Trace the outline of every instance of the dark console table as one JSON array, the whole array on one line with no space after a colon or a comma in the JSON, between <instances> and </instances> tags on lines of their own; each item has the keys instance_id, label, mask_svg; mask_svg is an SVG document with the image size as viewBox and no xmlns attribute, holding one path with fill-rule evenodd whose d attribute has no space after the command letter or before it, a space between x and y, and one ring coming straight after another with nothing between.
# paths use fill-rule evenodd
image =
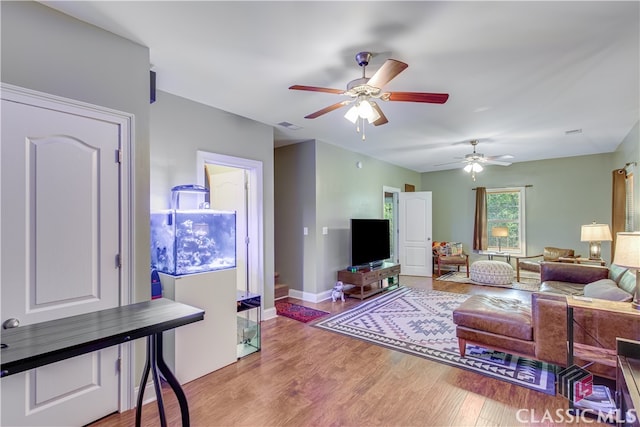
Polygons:
<instances>
[{"instance_id":1,"label":"dark console table","mask_svg":"<svg viewBox=\"0 0 640 427\"><path fill-rule=\"evenodd\" d=\"M162 427L166 426L158 369L170 385L179 402L183 426L189 426L189 415L186 397L180 385L163 359L162 344L162 332L204 319L204 311L190 306L162 298L158 299L35 324L4 330L1 337L2 343L0 369L0 378L38 367L134 340L147 336L147 349L146 362L140 384L136 412L136 427L141 424L142 401L149 372L152 371L159 412Z\"/></svg>"}]
</instances>

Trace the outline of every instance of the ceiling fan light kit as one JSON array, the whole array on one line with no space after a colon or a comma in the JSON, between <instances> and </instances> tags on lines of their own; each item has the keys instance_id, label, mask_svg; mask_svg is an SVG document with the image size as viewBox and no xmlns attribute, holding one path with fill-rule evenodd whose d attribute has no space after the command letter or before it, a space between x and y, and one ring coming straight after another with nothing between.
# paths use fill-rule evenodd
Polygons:
<instances>
[{"instance_id":1,"label":"ceiling fan light kit","mask_svg":"<svg viewBox=\"0 0 640 427\"><path fill-rule=\"evenodd\" d=\"M478 163L474 162L469 164L464 167L464 171L468 173L473 171L474 172L482 172L484 168Z\"/></svg>"},{"instance_id":2,"label":"ceiling fan light kit","mask_svg":"<svg viewBox=\"0 0 640 427\"><path fill-rule=\"evenodd\" d=\"M359 52L355 57L357 63L362 69L362 77L351 81L347 85L346 91L338 89L311 86L297 85L290 86L288 89L330 93L347 96L352 99L336 103L304 117L308 119L313 119L332 111L355 102L347 112L344 117L356 125L358 133L360 129L359 117L361 119L363 128L363 140L365 139L364 130L364 120L375 126L386 124L388 120L378 105L373 99L379 99L383 101L417 102L443 104L448 100L449 95L442 93L398 92L383 92L381 88L407 68L408 64L392 59L387 59L383 65L374 74L371 78L366 78L366 68L373 55L369 52Z\"/></svg>"},{"instance_id":3,"label":"ceiling fan light kit","mask_svg":"<svg viewBox=\"0 0 640 427\"><path fill-rule=\"evenodd\" d=\"M344 117L351 122L355 124L358 118L365 119L371 124L373 123L381 117L379 113L373 107L369 100L360 100L357 104L352 106L347 112Z\"/></svg>"}]
</instances>

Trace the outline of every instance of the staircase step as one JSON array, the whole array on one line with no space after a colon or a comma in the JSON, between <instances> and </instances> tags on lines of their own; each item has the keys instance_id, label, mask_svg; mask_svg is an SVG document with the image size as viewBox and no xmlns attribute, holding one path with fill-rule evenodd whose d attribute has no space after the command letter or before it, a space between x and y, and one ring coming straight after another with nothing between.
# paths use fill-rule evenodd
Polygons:
<instances>
[{"instance_id":1,"label":"staircase step","mask_svg":"<svg viewBox=\"0 0 640 427\"><path fill-rule=\"evenodd\" d=\"M288 297L288 293L289 289L288 285L284 284L275 284L274 295L274 300L275 300Z\"/></svg>"}]
</instances>

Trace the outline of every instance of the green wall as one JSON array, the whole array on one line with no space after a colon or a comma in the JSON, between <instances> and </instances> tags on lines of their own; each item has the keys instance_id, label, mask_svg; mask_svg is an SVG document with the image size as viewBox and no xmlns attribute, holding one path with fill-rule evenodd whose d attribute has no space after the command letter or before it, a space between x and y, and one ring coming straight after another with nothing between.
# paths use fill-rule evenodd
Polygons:
<instances>
[{"instance_id":1,"label":"green wall","mask_svg":"<svg viewBox=\"0 0 640 427\"><path fill-rule=\"evenodd\" d=\"M297 292L292 294L312 300L319 294L332 288L336 280L336 272L350 264L350 218L382 218L383 186L404 189L404 183L414 185L420 191L420 174L412 171L319 141L309 141L303 143L277 148L275 152L275 188L276 250L275 268L280 274L281 281ZM303 235L303 227L308 227L308 236ZM356 167L359 161L363 167ZM322 233L326 226L327 234Z\"/></svg>"},{"instance_id":2,"label":"green wall","mask_svg":"<svg viewBox=\"0 0 640 427\"><path fill-rule=\"evenodd\" d=\"M2 82L110 108L135 115L132 147L135 166L132 171L133 193L131 201L134 214L131 226L134 231L133 266L133 301L149 300L150 296L149 262L149 147L149 52L147 48L32 1L17 2L1 1L1 68Z\"/></svg>"},{"instance_id":3,"label":"green wall","mask_svg":"<svg viewBox=\"0 0 640 427\"><path fill-rule=\"evenodd\" d=\"M634 179L634 200L635 204L634 215L634 230L640 230L640 122L636 122L636 124L622 142L613 155L614 163L615 168L623 168L626 163L635 163L628 168L627 171L633 173Z\"/></svg>"},{"instance_id":4,"label":"green wall","mask_svg":"<svg viewBox=\"0 0 640 427\"><path fill-rule=\"evenodd\" d=\"M162 91L157 91L157 101L151 105L151 129L152 143L150 151L151 175L150 195L152 210L170 208L171 188L176 185L198 183L198 173L205 173L197 170L197 150L240 158L261 161L263 170L262 207L264 266L263 264L264 282L260 284L263 291L263 303L265 308L273 308L274 263L273 178L274 174L273 153L273 127Z\"/></svg>"},{"instance_id":5,"label":"green wall","mask_svg":"<svg viewBox=\"0 0 640 427\"><path fill-rule=\"evenodd\" d=\"M149 49L32 1L11 2L1 1L1 68L2 82L118 110L135 115L132 146L133 156L131 205L133 213L131 225L134 234L132 259L126 260L132 266L132 302L149 300L151 296L149 274L150 257L149 248L149 120ZM136 371L139 376L143 366L145 350L143 341L136 341Z\"/></svg>"},{"instance_id":6,"label":"green wall","mask_svg":"<svg viewBox=\"0 0 640 427\"><path fill-rule=\"evenodd\" d=\"M526 229L527 255L540 254L545 246L552 246L575 249L577 254L588 255L588 244L580 241L581 225L595 222L611 224L611 170L622 165L614 164L613 153L528 162L514 163L509 167L489 166L479 173L475 182L461 169L422 174L422 190L433 192L433 240L449 240L463 242L465 251L472 254L473 217L475 206L475 187L482 186L489 188L531 186L526 189ZM607 260L610 253L610 243L602 242L602 253Z\"/></svg>"},{"instance_id":7,"label":"green wall","mask_svg":"<svg viewBox=\"0 0 640 427\"><path fill-rule=\"evenodd\" d=\"M274 160L275 180L275 228L277 232L275 236L275 269L280 275L280 282L302 292L304 283L313 282L316 274L316 264L311 257L305 255L315 251L316 239L316 191L316 164L315 141L308 141L297 144L285 146L275 150ZM304 235L303 231L306 226L308 235Z\"/></svg>"}]
</instances>

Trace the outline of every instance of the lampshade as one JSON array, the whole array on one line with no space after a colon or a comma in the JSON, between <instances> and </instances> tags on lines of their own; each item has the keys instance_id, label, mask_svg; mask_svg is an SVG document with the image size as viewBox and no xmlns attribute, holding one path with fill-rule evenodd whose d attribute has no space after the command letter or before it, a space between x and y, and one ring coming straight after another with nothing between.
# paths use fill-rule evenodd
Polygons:
<instances>
[{"instance_id":1,"label":"lampshade","mask_svg":"<svg viewBox=\"0 0 640 427\"><path fill-rule=\"evenodd\" d=\"M608 224L599 224L594 223L586 225L582 225L581 230L581 241L585 241L589 242L596 241L611 241L612 239L611 233Z\"/></svg>"},{"instance_id":2,"label":"lampshade","mask_svg":"<svg viewBox=\"0 0 640 427\"><path fill-rule=\"evenodd\" d=\"M360 117L361 118L367 119L369 123L373 123L380 118L379 112L375 109L373 107L369 101L365 99L358 102L350 108L344 116L348 120L355 124L356 120Z\"/></svg>"},{"instance_id":3,"label":"lampshade","mask_svg":"<svg viewBox=\"0 0 640 427\"><path fill-rule=\"evenodd\" d=\"M637 269L640 269L640 232L618 232L616 240L615 254L613 263L622 267Z\"/></svg>"},{"instance_id":4,"label":"lampshade","mask_svg":"<svg viewBox=\"0 0 640 427\"><path fill-rule=\"evenodd\" d=\"M468 173L472 171L475 172L480 172L484 169L483 168L479 163L475 162L467 164L464 168L464 171Z\"/></svg>"},{"instance_id":5,"label":"lampshade","mask_svg":"<svg viewBox=\"0 0 640 427\"><path fill-rule=\"evenodd\" d=\"M358 109L354 104L346 113L344 116L345 118L355 124L355 123L358 118Z\"/></svg>"},{"instance_id":6,"label":"lampshade","mask_svg":"<svg viewBox=\"0 0 640 427\"><path fill-rule=\"evenodd\" d=\"M493 227L491 233L492 236L495 237L507 237L508 235L508 228L506 227Z\"/></svg>"},{"instance_id":7,"label":"lampshade","mask_svg":"<svg viewBox=\"0 0 640 427\"><path fill-rule=\"evenodd\" d=\"M640 269L640 232L618 232L616 236L616 242L614 259L613 263L619 266L637 270ZM640 272L636 271L636 284L632 301L631 306L636 309L640 310Z\"/></svg>"}]
</instances>

